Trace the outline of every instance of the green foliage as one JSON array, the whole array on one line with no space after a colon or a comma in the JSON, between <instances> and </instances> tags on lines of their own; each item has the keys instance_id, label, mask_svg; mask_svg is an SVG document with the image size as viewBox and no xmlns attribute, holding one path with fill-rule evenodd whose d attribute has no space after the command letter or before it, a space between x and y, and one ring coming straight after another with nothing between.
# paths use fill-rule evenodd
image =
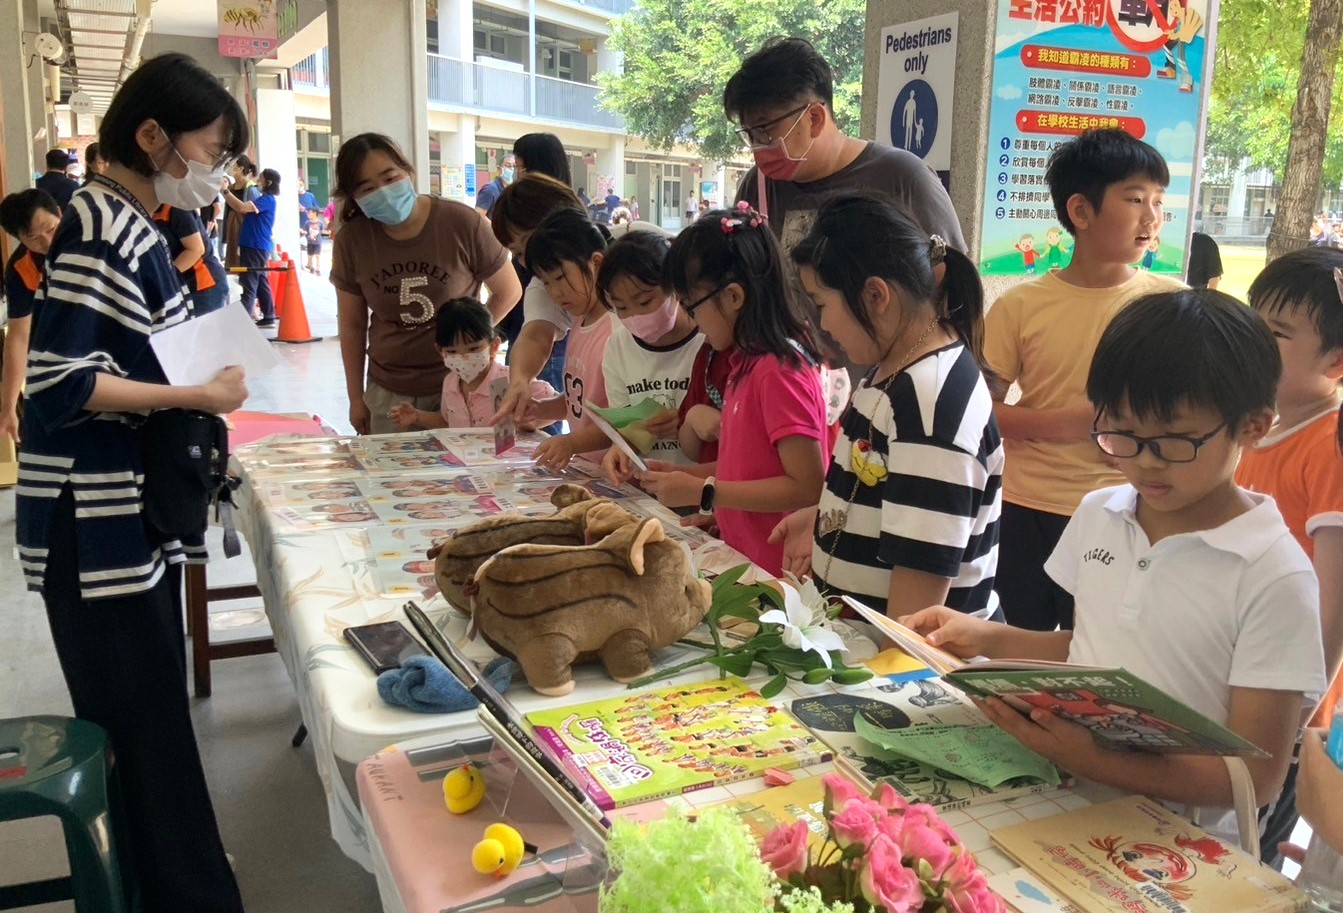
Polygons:
<instances>
[{"instance_id":1,"label":"green foliage","mask_svg":"<svg viewBox=\"0 0 1343 913\"><path fill-rule=\"evenodd\" d=\"M626 117L627 129L663 151L678 143L697 147L706 158L720 161L742 151L742 144L722 111L722 90L743 59L776 34L806 38L827 58L836 72L835 113L840 127L856 133L861 103L865 0L690 0L642 0L635 10L614 23L611 44L624 55L624 72L599 74L604 106Z\"/></svg>"},{"instance_id":2,"label":"green foliage","mask_svg":"<svg viewBox=\"0 0 1343 913\"><path fill-rule=\"evenodd\" d=\"M769 908L776 884L772 871L762 860L750 830L731 811L710 808L692 822L678 813L645 825L616 820L607 843L607 857L618 876L609 887L603 885L599 902L600 913L646 913L652 909L664 913L760 913Z\"/></svg>"},{"instance_id":3,"label":"green foliage","mask_svg":"<svg viewBox=\"0 0 1343 913\"><path fill-rule=\"evenodd\" d=\"M1227 0L1219 6L1217 45L1206 144L1208 163L1207 181L1228 183L1241 158L1249 158L1252 168L1267 168L1281 180L1292 128L1291 119L1297 93L1310 3L1285 3L1268 0ZM1343 78L1336 77L1324 167L1324 185L1336 187L1343 178Z\"/></svg>"}]
</instances>

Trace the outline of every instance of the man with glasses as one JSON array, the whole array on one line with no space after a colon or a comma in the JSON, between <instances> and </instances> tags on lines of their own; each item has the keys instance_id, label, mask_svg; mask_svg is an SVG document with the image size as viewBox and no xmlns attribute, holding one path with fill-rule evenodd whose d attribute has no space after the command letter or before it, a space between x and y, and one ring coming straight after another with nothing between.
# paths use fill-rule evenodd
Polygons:
<instances>
[{"instance_id":1,"label":"man with glasses","mask_svg":"<svg viewBox=\"0 0 1343 913\"><path fill-rule=\"evenodd\" d=\"M805 236L821 199L838 191L867 190L883 193L903 208L929 234L941 235L950 245L965 251L964 237L951 200L935 174L918 157L906 151L846 136L839 127L833 113L833 72L827 61L806 40L775 38L746 60L724 88L723 100L726 116L740 125L738 132L757 163L743 179L736 195L767 216L786 254Z\"/></svg>"},{"instance_id":2,"label":"man with glasses","mask_svg":"<svg viewBox=\"0 0 1343 913\"><path fill-rule=\"evenodd\" d=\"M45 259L60 221L61 208L48 193L38 189L30 189L6 196L0 203L0 227L21 243L5 266L4 279L8 321L6 325L3 358L0 362L0 438L7 437L17 443L19 439L19 400L26 369L34 298L43 281Z\"/></svg>"}]
</instances>

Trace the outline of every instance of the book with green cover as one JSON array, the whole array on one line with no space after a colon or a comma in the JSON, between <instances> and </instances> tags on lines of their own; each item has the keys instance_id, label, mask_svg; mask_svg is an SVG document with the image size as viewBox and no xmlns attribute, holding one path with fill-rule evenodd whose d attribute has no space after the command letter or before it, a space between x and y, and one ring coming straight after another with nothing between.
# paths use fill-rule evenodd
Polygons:
<instances>
[{"instance_id":1,"label":"book with green cover","mask_svg":"<svg viewBox=\"0 0 1343 913\"><path fill-rule=\"evenodd\" d=\"M555 754L604 811L761 775L768 768L786 769L829 761L834 756L827 746L790 716L737 679L721 679L641 692L580 705L535 711L526 715L538 741Z\"/></svg>"}]
</instances>

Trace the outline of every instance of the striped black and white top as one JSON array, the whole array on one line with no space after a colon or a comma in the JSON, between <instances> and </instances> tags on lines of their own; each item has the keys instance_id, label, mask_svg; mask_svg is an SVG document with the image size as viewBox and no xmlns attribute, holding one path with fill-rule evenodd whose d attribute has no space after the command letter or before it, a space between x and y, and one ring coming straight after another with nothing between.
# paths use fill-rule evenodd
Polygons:
<instances>
[{"instance_id":1,"label":"striped black and white top","mask_svg":"<svg viewBox=\"0 0 1343 913\"><path fill-rule=\"evenodd\" d=\"M48 554L48 529L57 498L68 487L74 499L81 593L85 599L127 596L153 588L167 565L206 557L203 542L151 541L142 517L143 476L136 429L144 416L130 413L92 413L85 409L99 372L153 384L167 382L149 344L151 334L184 321L188 315L181 282L162 236L142 206L97 179L76 192L64 214L47 258L47 278L35 300L17 493L17 539L22 567L30 590L42 590Z\"/></svg>"},{"instance_id":2,"label":"striped black and white top","mask_svg":"<svg viewBox=\"0 0 1343 913\"><path fill-rule=\"evenodd\" d=\"M819 507L813 553L813 569L818 585L834 597L846 593L882 612L887 607L891 568L902 566L951 580L947 606L988 617L998 610L994 591L1004 455L988 388L970 351L959 341L916 360L883 391L868 376L855 391L843 418ZM852 508L844 515L857 476L859 483Z\"/></svg>"}]
</instances>

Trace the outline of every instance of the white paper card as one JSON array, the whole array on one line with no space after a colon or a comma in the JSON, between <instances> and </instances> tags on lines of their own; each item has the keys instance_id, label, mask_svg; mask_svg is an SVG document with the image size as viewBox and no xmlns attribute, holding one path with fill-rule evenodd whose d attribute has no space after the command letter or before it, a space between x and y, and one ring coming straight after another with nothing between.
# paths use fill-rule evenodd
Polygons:
<instances>
[{"instance_id":1,"label":"white paper card","mask_svg":"<svg viewBox=\"0 0 1343 913\"><path fill-rule=\"evenodd\" d=\"M190 386L208 383L225 367L236 365L243 368L248 382L263 375L279 364L269 341L259 331L246 311L234 302L202 317L194 318L152 335L150 343L170 384L177 386Z\"/></svg>"}]
</instances>

